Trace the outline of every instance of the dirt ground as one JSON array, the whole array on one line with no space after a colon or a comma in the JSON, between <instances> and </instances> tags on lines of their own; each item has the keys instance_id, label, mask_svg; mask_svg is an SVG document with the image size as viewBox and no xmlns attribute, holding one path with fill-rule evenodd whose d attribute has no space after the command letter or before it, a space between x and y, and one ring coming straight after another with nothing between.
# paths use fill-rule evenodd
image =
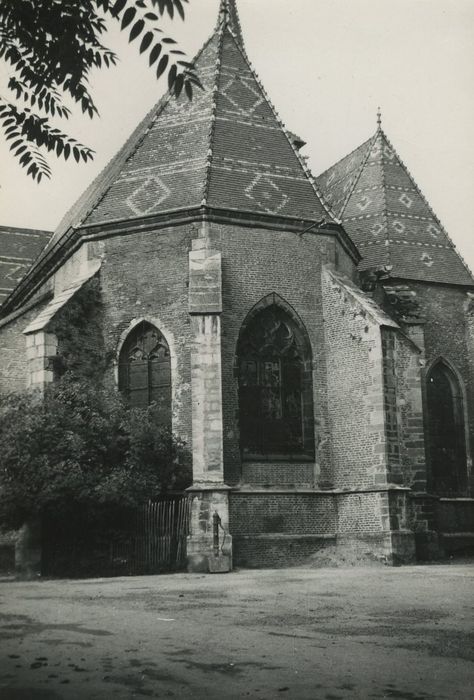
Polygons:
<instances>
[{"instance_id":1,"label":"dirt ground","mask_svg":"<svg viewBox=\"0 0 474 700\"><path fill-rule=\"evenodd\" d=\"M463 563L452 565L418 566L399 568L298 569L242 571L221 575L173 575L131 578L0 583L0 699L5 700L40 700L158 698L242 698L306 700L360 698L390 698L416 700L472 698L474 685L473 658L474 565Z\"/></svg>"}]
</instances>

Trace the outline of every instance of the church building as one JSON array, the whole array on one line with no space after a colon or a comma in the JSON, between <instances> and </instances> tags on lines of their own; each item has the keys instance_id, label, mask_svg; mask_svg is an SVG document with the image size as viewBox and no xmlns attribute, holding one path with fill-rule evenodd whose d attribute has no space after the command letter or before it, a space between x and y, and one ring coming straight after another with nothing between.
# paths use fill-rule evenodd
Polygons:
<instances>
[{"instance_id":1,"label":"church building","mask_svg":"<svg viewBox=\"0 0 474 700\"><path fill-rule=\"evenodd\" d=\"M100 291L100 311L93 321L98 346L115 359L107 377L136 407L158 402L161 419L186 441L192 453L191 517L187 551L190 571L212 569L214 516L217 512L225 533L225 553L232 565L252 567L315 563L325 551L353 552L392 564L439 557L474 544L474 495L472 473L474 438L474 278L383 130L380 119L374 136L317 178L313 176L300 152L305 143L285 128L257 76L246 52L235 0L222 0L217 27L194 61L204 88L192 98L164 96L67 214L26 274L5 299L0 310L0 392L43 387L54 380L54 360L62 353L61 320L80 291L95 283Z\"/></svg>"}]
</instances>

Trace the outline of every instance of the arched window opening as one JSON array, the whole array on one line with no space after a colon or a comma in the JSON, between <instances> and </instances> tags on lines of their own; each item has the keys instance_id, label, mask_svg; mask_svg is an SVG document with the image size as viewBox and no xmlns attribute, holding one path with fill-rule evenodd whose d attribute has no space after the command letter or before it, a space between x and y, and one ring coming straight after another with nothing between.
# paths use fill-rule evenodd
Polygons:
<instances>
[{"instance_id":1,"label":"arched window opening","mask_svg":"<svg viewBox=\"0 0 474 700\"><path fill-rule=\"evenodd\" d=\"M430 371L427 378L428 436L429 446L429 456L431 468L431 486L434 492L440 495L458 495L464 493L466 486L467 474L466 443L463 399L460 384L454 372L442 361L438 361Z\"/></svg>"},{"instance_id":2,"label":"arched window opening","mask_svg":"<svg viewBox=\"0 0 474 700\"><path fill-rule=\"evenodd\" d=\"M164 427L171 427L171 371L169 347L165 339L158 329L149 323L143 321L131 331L122 348L119 360L119 387L127 399L131 407L146 407L153 403L156 404L159 423Z\"/></svg>"},{"instance_id":3,"label":"arched window opening","mask_svg":"<svg viewBox=\"0 0 474 700\"><path fill-rule=\"evenodd\" d=\"M283 309L273 303L256 314L242 330L238 350L239 406L241 449L244 458L303 456L313 457L314 451L314 441L311 351L305 333Z\"/></svg>"}]
</instances>

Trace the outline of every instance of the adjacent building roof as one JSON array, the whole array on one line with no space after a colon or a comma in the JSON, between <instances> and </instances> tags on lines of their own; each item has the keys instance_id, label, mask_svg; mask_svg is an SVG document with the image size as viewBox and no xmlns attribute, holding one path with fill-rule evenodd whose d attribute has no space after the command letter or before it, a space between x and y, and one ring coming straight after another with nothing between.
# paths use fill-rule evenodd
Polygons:
<instances>
[{"instance_id":1,"label":"adjacent building roof","mask_svg":"<svg viewBox=\"0 0 474 700\"><path fill-rule=\"evenodd\" d=\"M445 230L387 137L380 124L375 135L317 178L319 187L363 256L361 269L387 266L391 267L391 277L461 285L474 285L474 279Z\"/></svg>"},{"instance_id":2,"label":"adjacent building roof","mask_svg":"<svg viewBox=\"0 0 474 700\"><path fill-rule=\"evenodd\" d=\"M4 226L0 226L0 305L23 277L39 254L45 247L53 234L48 231Z\"/></svg>"}]
</instances>

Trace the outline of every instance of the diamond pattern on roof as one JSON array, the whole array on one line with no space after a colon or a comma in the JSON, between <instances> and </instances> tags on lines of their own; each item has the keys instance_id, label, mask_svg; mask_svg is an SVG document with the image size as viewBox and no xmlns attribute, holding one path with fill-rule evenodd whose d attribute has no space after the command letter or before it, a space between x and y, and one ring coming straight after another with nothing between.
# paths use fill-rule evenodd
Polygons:
<instances>
[{"instance_id":1,"label":"diamond pattern on roof","mask_svg":"<svg viewBox=\"0 0 474 700\"><path fill-rule=\"evenodd\" d=\"M400 196L399 201L409 210L413 203L413 199L411 199L407 193L404 193Z\"/></svg>"},{"instance_id":2,"label":"diamond pattern on roof","mask_svg":"<svg viewBox=\"0 0 474 700\"><path fill-rule=\"evenodd\" d=\"M232 75L225 86L220 88L220 94L225 97L230 104L241 114L248 116L252 115L264 101L263 96L250 81L242 79L239 75Z\"/></svg>"},{"instance_id":3,"label":"diamond pattern on roof","mask_svg":"<svg viewBox=\"0 0 474 700\"><path fill-rule=\"evenodd\" d=\"M474 280L469 270L457 252L449 237L383 131L379 128L374 136L317 178L317 182L321 191L343 222L345 229L359 248L363 258L360 266L363 270L380 264L392 265L392 277L466 285L474 285Z\"/></svg>"},{"instance_id":4,"label":"diamond pattern on roof","mask_svg":"<svg viewBox=\"0 0 474 700\"><path fill-rule=\"evenodd\" d=\"M160 206L170 195L170 190L159 177L154 176L143 180L139 187L127 198L126 203L135 214L142 215L150 213L159 210Z\"/></svg>"},{"instance_id":5,"label":"diamond pattern on roof","mask_svg":"<svg viewBox=\"0 0 474 700\"><path fill-rule=\"evenodd\" d=\"M252 181L248 188L246 188L245 193L248 198L256 203L268 213L278 214L284 208L288 201L288 196L280 189L278 185L270 176L266 175L258 174Z\"/></svg>"},{"instance_id":6,"label":"diamond pattern on roof","mask_svg":"<svg viewBox=\"0 0 474 700\"><path fill-rule=\"evenodd\" d=\"M281 214L309 219L333 221L333 217L321 200L298 154L270 104L244 52L235 2L222 2L219 27L194 61L204 89L196 90L191 103L184 94L178 99L166 97L155 106L116 156L65 217L55 234L53 243L59 241L70 227L119 221L189 207L200 207L203 201L217 208Z\"/></svg>"}]
</instances>

